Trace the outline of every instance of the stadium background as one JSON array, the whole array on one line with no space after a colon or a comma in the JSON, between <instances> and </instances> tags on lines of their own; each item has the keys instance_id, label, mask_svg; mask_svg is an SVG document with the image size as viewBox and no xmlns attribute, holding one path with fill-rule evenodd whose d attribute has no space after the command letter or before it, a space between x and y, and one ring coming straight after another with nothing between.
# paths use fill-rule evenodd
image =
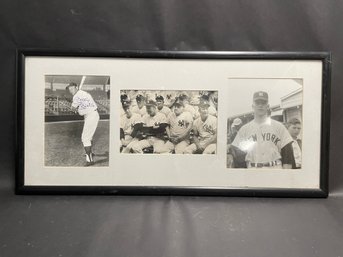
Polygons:
<instances>
[{"instance_id":1,"label":"stadium background","mask_svg":"<svg viewBox=\"0 0 343 257\"><path fill-rule=\"evenodd\" d=\"M98 111L100 116L100 120L93 139L93 150L96 155L95 160L95 166L108 166L109 146L109 127L110 105L110 76L93 76L71 75L45 75L45 82L45 166L83 166L85 162L84 152L81 140L81 135L83 127L83 117L75 113L71 110L72 96L65 88L70 82L74 82L78 84L82 83L82 90L86 91L91 94L98 107Z\"/></svg>"}]
</instances>

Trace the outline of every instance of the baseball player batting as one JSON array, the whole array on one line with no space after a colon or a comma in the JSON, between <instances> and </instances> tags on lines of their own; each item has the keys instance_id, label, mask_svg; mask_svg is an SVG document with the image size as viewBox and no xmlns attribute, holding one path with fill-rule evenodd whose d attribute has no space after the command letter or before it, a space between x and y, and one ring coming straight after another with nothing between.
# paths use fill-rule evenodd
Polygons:
<instances>
[{"instance_id":1,"label":"baseball player batting","mask_svg":"<svg viewBox=\"0 0 343 257\"><path fill-rule=\"evenodd\" d=\"M86 154L86 167L94 164L92 149L92 142L93 136L96 130L99 120L99 115L97 110L97 106L91 95L85 91L81 90L76 83L72 82L66 88L73 96L72 104L71 105L72 111L77 112L84 117L84 124L82 133L81 138Z\"/></svg>"},{"instance_id":2,"label":"baseball player batting","mask_svg":"<svg viewBox=\"0 0 343 257\"><path fill-rule=\"evenodd\" d=\"M283 124L270 118L268 114L269 109L268 94L263 91L254 92L253 99L253 103L252 107L254 111L254 119L240 128L232 144L233 149L237 148L245 154L245 160L248 168L278 168L291 169L294 162L292 143L293 141L289 133Z\"/></svg>"},{"instance_id":3,"label":"baseball player batting","mask_svg":"<svg viewBox=\"0 0 343 257\"><path fill-rule=\"evenodd\" d=\"M169 139L164 145L166 153L170 153L175 150L175 154L183 154L186 148L190 143L190 132L193 126L193 118L190 112L184 112L184 107L182 102L178 98L174 103L174 107L173 111L169 114L167 119L169 127L167 127L167 132Z\"/></svg>"},{"instance_id":4,"label":"baseball player batting","mask_svg":"<svg viewBox=\"0 0 343 257\"><path fill-rule=\"evenodd\" d=\"M194 135L193 138L193 143L185 149L184 153L189 154L198 152L205 154L213 154L216 152L217 132L217 118L209 114L208 109L210 105L208 101L204 100L199 103L199 109L200 117L195 120L193 126Z\"/></svg>"}]
</instances>

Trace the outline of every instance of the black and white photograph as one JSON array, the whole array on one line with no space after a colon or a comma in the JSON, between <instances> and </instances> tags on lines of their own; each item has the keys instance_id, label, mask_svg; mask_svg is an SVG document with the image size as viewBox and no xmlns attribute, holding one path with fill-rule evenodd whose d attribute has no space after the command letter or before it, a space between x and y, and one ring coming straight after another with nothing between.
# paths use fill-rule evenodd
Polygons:
<instances>
[{"instance_id":1,"label":"black and white photograph","mask_svg":"<svg viewBox=\"0 0 343 257\"><path fill-rule=\"evenodd\" d=\"M215 154L217 147L217 125L218 91L213 91L191 90L186 91L176 90L121 90L120 99L121 104L120 117L120 140L121 144L120 149L121 153L148 154Z\"/></svg>"},{"instance_id":2,"label":"black and white photograph","mask_svg":"<svg viewBox=\"0 0 343 257\"><path fill-rule=\"evenodd\" d=\"M303 81L300 79L234 79L230 81L230 94L236 97L230 97L230 115L227 121L227 168L233 168L264 169L301 169L302 159L302 139Z\"/></svg>"},{"instance_id":3,"label":"black and white photograph","mask_svg":"<svg viewBox=\"0 0 343 257\"><path fill-rule=\"evenodd\" d=\"M108 166L109 162L109 127L110 105L110 76L68 75L45 75L45 149L44 154L45 162L45 166L57 167Z\"/></svg>"}]
</instances>

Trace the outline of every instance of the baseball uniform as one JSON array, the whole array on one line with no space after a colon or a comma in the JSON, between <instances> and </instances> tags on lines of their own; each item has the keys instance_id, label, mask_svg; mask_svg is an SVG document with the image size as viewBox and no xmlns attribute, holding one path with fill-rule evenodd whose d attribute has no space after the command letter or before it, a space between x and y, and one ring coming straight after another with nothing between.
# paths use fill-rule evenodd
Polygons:
<instances>
[{"instance_id":1,"label":"baseball uniform","mask_svg":"<svg viewBox=\"0 0 343 257\"><path fill-rule=\"evenodd\" d=\"M79 115L83 116L84 118L84 124L81 138L82 142L85 147L91 146L91 142L99 121L99 115L97 111L97 106L91 95L89 93L82 90L78 90L73 97L72 107L77 108Z\"/></svg>"},{"instance_id":2,"label":"baseball uniform","mask_svg":"<svg viewBox=\"0 0 343 257\"><path fill-rule=\"evenodd\" d=\"M135 143L132 147L132 151L135 153L143 153L143 149L148 147L153 146L154 150L154 153L159 153L163 151L164 142L160 137L163 135L159 134L155 134L151 131L152 132L148 132L146 139L144 139ZM150 114L145 114L142 119L143 124L143 128L146 127L150 128L148 127L154 128L158 127L162 124L167 124L167 122L166 118L164 114L159 112L155 112L157 113L153 116L148 115Z\"/></svg>"},{"instance_id":3,"label":"baseball uniform","mask_svg":"<svg viewBox=\"0 0 343 257\"><path fill-rule=\"evenodd\" d=\"M133 105L132 110L133 113L137 113L138 114L142 117L147 114L145 106L144 106L141 108L138 107L138 106L134 106Z\"/></svg>"},{"instance_id":4,"label":"baseball uniform","mask_svg":"<svg viewBox=\"0 0 343 257\"><path fill-rule=\"evenodd\" d=\"M140 115L136 113L132 113L132 115L129 119L125 114L121 116L121 122L120 126L123 130L124 134L124 139L123 137L122 143L124 147L122 151L122 153L129 153L132 147L132 144L138 140L134 138L133 139L131 135L133 131L135 125L142 122L142 119Z\"/></svg>"},{"instance_id":5,"label":"baseball uniform","mask_svg":"<svg viewBox=\"0 0 343 257\"><path fill-rule=\"evenodd\" d=\"M216 152L216 143L212 143L208 145L207 145L211 139L211 137L217 133L217 118L211 115L208 115L207 119L204 121L202 121L201 117L197 118L194 122L193 129L194 130L196 134L198 134L200 146L205 147L203 154L211 154ZM194 153L197 149L196 145L193 143L185 149L185 153Z\"/></svg>"},{"instance_id":6,"label":"baseball uniform","mask_svg":"<svg viewBox=\"0 0 343 257\"><path fill-rule=\"evenodd\" d=\"M171 141L167 141L164 146L166 148L166 152L170 152L174 150L176 154L183 154L186 148L190 143L189 138L190 129L192 128L193 124L193 119L192 115L188 112L183 112L179 115L177 116L172 111L168 117L168 123L170 126L170 137L173 138L185 138L182 141L174 145Z\"/></svg>"},{"instance_id":7,"label":"baseball uniform","mask_svg":"<svg viewBox=\"0 0 343 257\"><path fill-rule=\"evenodd\" d=\"M262 166L263 164L268 163L275 168L282 168L281 157L281 149L292 141L292 139L289 133L283 124L268 117L264 123L260 124L253 120L240 128L232 144L234 146L247 153L245 159L245 160L250 168Z\"/></svg>"},{"instance_id":8,"label":"baseball uniform","mask_svg":"<svg viewBox=\"0 0 343 257\"><path fill-rule=\"evenodd\" d=\"M165 106L163 106L163 108L161 110L157 109L158 112L162 113L167 117L172 113L170 109L171 108L169 108Z\"/></svg>"}]
</instances>

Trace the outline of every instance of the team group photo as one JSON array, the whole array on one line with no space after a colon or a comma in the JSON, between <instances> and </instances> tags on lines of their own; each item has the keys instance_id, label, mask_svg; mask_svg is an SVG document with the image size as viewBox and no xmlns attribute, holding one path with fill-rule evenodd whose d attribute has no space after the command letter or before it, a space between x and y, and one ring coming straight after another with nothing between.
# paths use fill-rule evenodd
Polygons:
<instances>
[{"instance_id":1,"label":"team group photo","mask_svg":"<svg viewBox=\"0 0 343 257\"><path fill-rule=\"evenodd\" d=\"M176 90L121 90L120 95L121 106L120 123L120 153L126 154L215 154L217 149L217 123L218 91L202 91L190 90L186 91Z\"/></svg>"}]
</instances>

